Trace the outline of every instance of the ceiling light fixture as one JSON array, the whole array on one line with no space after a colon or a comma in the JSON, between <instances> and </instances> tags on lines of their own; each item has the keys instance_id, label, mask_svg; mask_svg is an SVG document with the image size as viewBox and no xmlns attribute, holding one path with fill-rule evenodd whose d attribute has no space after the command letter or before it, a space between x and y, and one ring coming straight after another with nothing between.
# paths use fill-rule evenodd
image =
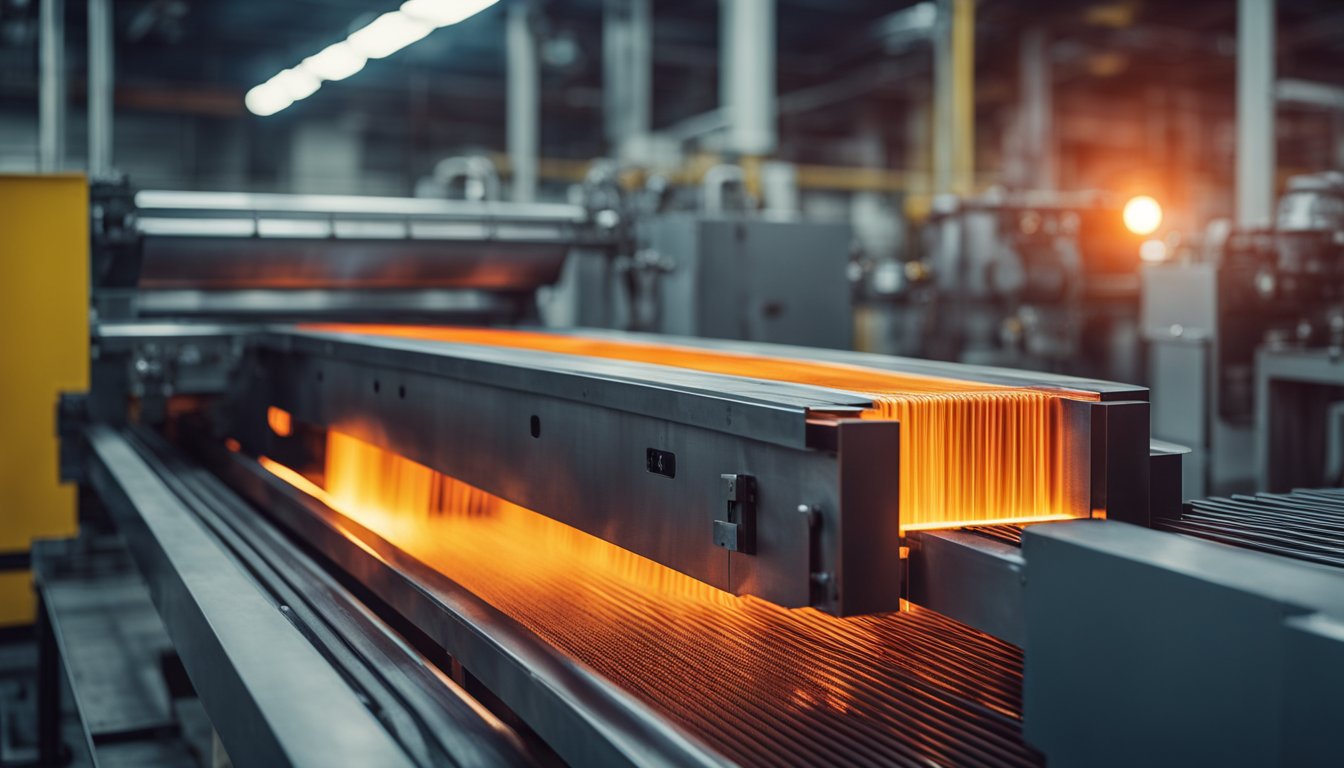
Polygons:
<instances>
[{"instance_id":1,"label":"ceiling light fixture","mask_svg":"<svg viewBox=\"0 0 1344 768\"><path fill-rule=\"evenodd\" d=\"M361 53L349 42L343 41L329 46L322 51L306 59L301 63L300 68L326 81L339 81L356 73L362 69L367 61L367 57Z\"/></svg>"},{"instance_id":2,"label":"ceiling light fixture","mask_svg":"<svg viewBox=\"0 0 1344 768\"><path fill-rule=\"evenodd\" d=\"M383 14L365 27L351 34L347 42L360 53L370 58L383 58L427 36L435 27L408 15L399 10Z\"/></svg>"},{"instance_id":3,"label":"ceiling light fixture","mask_svg":"<svg viewBox=\"0 0 1344 768\"><path fill-rule=\"evenodd\" d=\"M496 4L499 0L407 0L399 10L382 14L367 25L354 32L344 41L336 43L305 59L296 67L284 70L265 82L248 91L244 99L246 109L259 116L272 115L315 93L324 81L342 80L362 70L369 59L384 58L422 39L434 30L461 22Z\"/></svg>"}]
</instances>

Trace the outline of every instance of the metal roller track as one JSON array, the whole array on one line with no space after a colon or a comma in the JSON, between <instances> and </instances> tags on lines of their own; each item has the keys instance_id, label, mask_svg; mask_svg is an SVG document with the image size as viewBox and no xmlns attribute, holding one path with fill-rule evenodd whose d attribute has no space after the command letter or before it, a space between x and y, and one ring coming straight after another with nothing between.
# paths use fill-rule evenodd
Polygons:
<instances>
[{"instance_id":1,"label":"metal roller track","mask_svg":"<svg viewBox=\"0 0 1344 768\"><path fill-rule=\"evenodd\" d=\"M485 715L453 683L440 676L345 591L245 508L228 490L203 471L183 463L157 438L94 427L89 431L91 482L111 509L149 586L156 606L223 743L238 764L295 765L367 764L437 766L521 765L530 763L526 749L510 729Z\"/></svg>"},{"instance_id":2,"label":"metal roller track","mask_svg":"<svg viewBox=\"0 0 1344 768\"><path fill-rule=\"evenodd\" d=\"M1156 528L1324 565L1344 568L1344 489L1298 490L1283 494L1234 495L1228 498L1214 498L1191 501L1186 504L1179 518L1155 520Z\"/></svg>"}]
</instances>

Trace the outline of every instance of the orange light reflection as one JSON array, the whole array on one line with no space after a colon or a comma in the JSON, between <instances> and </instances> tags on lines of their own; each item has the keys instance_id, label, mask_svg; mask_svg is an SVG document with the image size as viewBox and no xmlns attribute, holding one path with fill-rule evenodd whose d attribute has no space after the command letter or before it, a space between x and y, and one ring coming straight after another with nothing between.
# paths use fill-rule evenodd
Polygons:
<instances>
[{"instance_id":1,"label":"orange light reflection","mask_svg":"<svg viewBox=\"0 0 1344 768\"><path fill-rule=\"evenodd\" d=\"M267 421L268 425L274 434L281 437L289 437L292 433L292 418L289 412L274 406L270 406L267 410Z\"/></svg>"},{"instance_id":2,"label":"orange light reflection","mask_svg":"<svg viewBox=\"0 0 1344 768\"><path fill-rule=\"evenodd\" d=\"M859 763L890 764L922 756L921 762L959 764L985 753L961 752L987 710L1011 723L1020 717L1020 654L1009 646L916 607L897 613L840 619L809 609L789 610L757 598L735 596L349 436L329 432L324 489L292 470L263 457L266 469L449 577L553 646L666 715L738 763L826 764L842 753ZM1032 758L1027 747L1010 737L999 742L1000 762L1020 762ZM756 733L743 739L741 728Z\"/></svg>"}]
</instances>

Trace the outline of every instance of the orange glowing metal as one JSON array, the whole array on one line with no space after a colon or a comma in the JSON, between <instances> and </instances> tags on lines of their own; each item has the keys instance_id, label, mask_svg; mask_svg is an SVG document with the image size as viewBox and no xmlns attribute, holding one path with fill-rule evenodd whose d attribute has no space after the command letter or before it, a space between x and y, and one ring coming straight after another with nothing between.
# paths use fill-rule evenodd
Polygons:
<instances>
[{"instance_id":1,"label":"orange glowing metal","mask_svg":"<svg viewBox=\"0 0 1344 768\"><path fill-rule=\"evenodd\" d=\"M267 421L268 425L274 434L281 437L287 437L291 435L292 431L292 418L289 412L274 406L267 408Z\"/></svg>"},{"instance_id":2,"label":"orange glowing metal","mask_svg":"<svg viewBox=\"0 0 1344 768\"><path fill-rule=\"evenodd\" d=\"M378 335L544 351L577 356L625 360L721 374L841 389L869 396L874 404L863 417L900 421L900 516L903 530L949 527L988 522L1055 520L1088 513L1069 509L1064 492L1062 399L1096 399L1092 393L1059 392L1001 386L830 363L650 343L499 329L328 324L308 326L316 330Z\"/></svg>"},{"instance_id":3,"label":"orange glowing metal","mask_svg":"<svg viewBox=\"0 0 1344 768\"><path fill-rule=\"evenodd\" d=\"M567 655L706 738L731 757L746 762L825 762L825 755L800 742L752 746L739 737L719 741L724 712L734 713L734 722L772 724L787 740L808 729L831 730L846 749L905 718L902 734L911 731L925 712L946 709L951 690L1006 718L1019 718L1019 697L1011 682L1020 662L1010 647L914 607L898 613L841 619L808 608L791 610L753 597L737 597L360 440L334 431L328 434L324 488L295 471L264 457L260 460L269 471L456 582ZM919 748L934 763L955 763L956 741L937 733ZM967 664L967 658L990 659L987 665ZM902 654L919 652L920 661L906 661ZM909 706L906 716L893 708Z\"/></svg>"}]
</instances>

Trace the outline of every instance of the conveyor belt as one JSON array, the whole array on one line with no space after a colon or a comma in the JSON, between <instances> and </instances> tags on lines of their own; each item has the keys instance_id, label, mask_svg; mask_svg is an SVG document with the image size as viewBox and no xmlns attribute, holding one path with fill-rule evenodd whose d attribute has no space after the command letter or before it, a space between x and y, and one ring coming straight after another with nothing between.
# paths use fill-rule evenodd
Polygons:
<instances>
[{"instance_id":1,"label":"conveyor belt","mask_svg":"<svg viewBox=\"0 0 1344 768\"><path fill-rule=\"evenodd\" d=\"M1155 519L1154 527L1301 560L1344 568L1344 489L1298 490L1284 494L1235 495L1228 498L1212 498L1187 502L1179 519Z\"/></svg>"},{"instance_id":2,"label":"conveyor belt","mask_svg":"<svg viewBox=\"0 0 1344 768\"><path fill-rule=\"evenodd\" d=\"M993 765L1038 764L1041 758L1023 742L1021 732L1021 653L1013 647L925 610L841 619L810 609L788 610L759 599L729 595L587 535L350 438L340 438L329 448L325 490L286 468L267 462L270 471L323 501L471 591L546 641L644 702L730 760L747 765Z\"/></svg>"}]
</instances>

